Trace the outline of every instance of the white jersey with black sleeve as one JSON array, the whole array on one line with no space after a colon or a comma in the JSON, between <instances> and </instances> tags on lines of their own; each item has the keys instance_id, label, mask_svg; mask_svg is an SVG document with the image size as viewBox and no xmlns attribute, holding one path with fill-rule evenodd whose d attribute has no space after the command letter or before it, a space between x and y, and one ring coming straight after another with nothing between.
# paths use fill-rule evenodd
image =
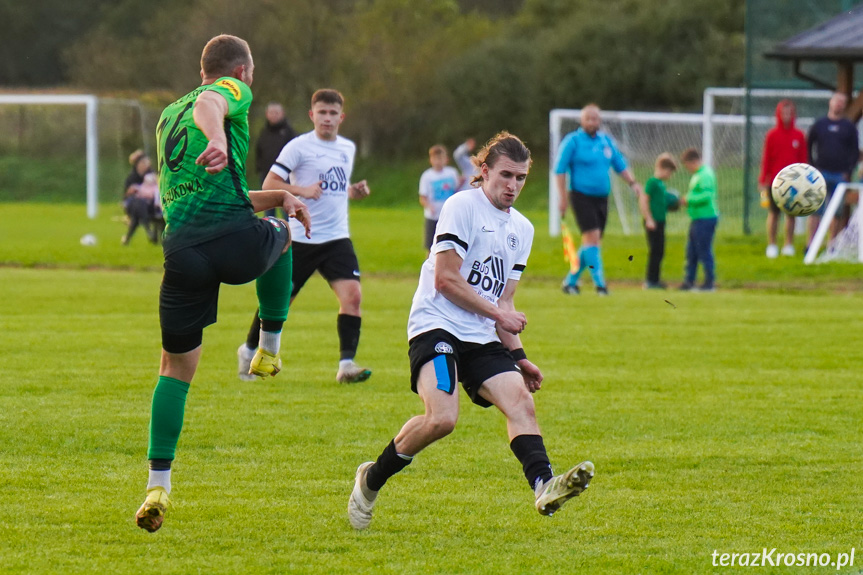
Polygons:
<instances>
[{"instance_id":1,"label":"white jersey with black sleeve","mask_svg":"<svg viewBox=\"0 0 863 575\"><path fill-rule=\"evenodd\" d=\"M434 288L435 254L454 249L463 260L460 273L477 294L496 305L508 280L519 280L527 263L534 235L534 228L527 218L513 208L505 212L494 207L481 188L463 191L449 198L443 206L435 232L435 239L428 258L422 266L418 288L414 296L408 322L408 339L434 329L444 329L462 341L482 344L499 341L494 321L459 307Z\"/></svg>"},{"instance_id":2,"label":"white jersey with black sleeve","mask_svg":"<svg viewBox=\"0 0 863 575\"><path fill-rule=\"evenodd\" d=\"M348 208L348 193L356 149L352 141L340 136L334 141L321 140L312 130L295 138L286 144L270 169L288 183L299 186L309 186L321 181L322 194L318 199L300 198L308 207L312 224L312 239L306 238L302 224L293 218L289 219L292 242L318 244L349 237Z\"/></svg>"}]
</instances>

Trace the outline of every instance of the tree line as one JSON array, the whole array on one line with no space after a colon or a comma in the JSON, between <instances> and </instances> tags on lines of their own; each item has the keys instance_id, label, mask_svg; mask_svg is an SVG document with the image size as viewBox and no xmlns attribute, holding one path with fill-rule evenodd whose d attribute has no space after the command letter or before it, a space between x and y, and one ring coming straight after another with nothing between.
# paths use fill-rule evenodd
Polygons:
<instances>
[{"instance_id":1,"label":"tree line","mask_svg":"<svg viewBox=\"0 0 863 575\"><path fill-rule=\"evenodd\" d=\"M19 44L9 49L38 51L54 82L26 69L26 61L9 57L0 72L3 83L56 84L102 93L142 94L163 104L197 85L201 47L213 34L230 33L246 38L252 47L256 68L254 87L257 114L268 100L282 101L295 124L305 130L309 97L316 87L336 87L346 95L349 119L343 130L365 149L386 155L417 154L436 141L456 142L471 134L482 139L501 129L509 129L540 149L547 145L547 121L549 109L580 107L592 101L607 109L658 110L698 110L705 86L741 86L744 66L744 0L431 0L262 0L241 3L234 0L75 1L44 0L39 3L12 3L1 9L20 12L6 15L34 25L17 29ZM25 39L30 28L38 35L50 33L38 31L39 11L54 3L64 16L65 41Z\"/></svg>"}]
</instances>

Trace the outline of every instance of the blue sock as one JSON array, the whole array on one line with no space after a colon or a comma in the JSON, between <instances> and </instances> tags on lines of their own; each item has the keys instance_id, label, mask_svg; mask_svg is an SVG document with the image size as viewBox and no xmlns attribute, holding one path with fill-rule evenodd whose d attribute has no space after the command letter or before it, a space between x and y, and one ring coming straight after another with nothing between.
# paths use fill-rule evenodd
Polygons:
<instances>
[{"instance_id":1,"label":"blue sock","mask_svg":"<svg viewBox=\"0 0 863 575\"><path fill-rule=\"evenodd\" d=\"M575 273L569 272L566 279L567 284L573 286L577 285L581 274L584 270L586 266L585 261L583 247L578 249L579 265L579 269Z\"/></svg>"},{"instance_id":2,"label":"blue sock","mask_svg":"<svg viewBox=\"0 0 863 575\"><path fill-rule=\"evenodd\" d=\"M589 246L584 249L584 258L586 266L589 267L595 286L599 288L606 288L603 267L599 246Z\"/></svg>"}]
</instances>

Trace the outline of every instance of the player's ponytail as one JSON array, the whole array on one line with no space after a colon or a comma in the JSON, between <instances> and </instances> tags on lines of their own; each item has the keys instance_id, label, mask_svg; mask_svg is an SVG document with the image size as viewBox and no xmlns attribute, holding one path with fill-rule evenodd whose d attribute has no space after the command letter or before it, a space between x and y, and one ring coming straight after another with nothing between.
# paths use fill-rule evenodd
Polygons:
<instances>
[{"instance_id":1,"label":"player's ponytail","mask_svg":"<svg viewBox=\"0 0 863 575\"><path fill-rule=\"evenodd\" d=\"M532 162L530 151L518 137L506 131L501 131L488 141L471 159L472 163L479 169L484 164L488 165L490 168L494 167L500 157L506 157L515 162ZM481 173L472 178L471 185L483 182Z\"/></svg>"}]
</instances>

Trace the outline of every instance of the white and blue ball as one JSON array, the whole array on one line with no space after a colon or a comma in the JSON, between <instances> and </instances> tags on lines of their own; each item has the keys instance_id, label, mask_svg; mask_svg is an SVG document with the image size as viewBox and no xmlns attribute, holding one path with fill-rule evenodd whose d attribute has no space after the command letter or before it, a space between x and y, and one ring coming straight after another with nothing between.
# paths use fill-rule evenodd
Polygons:
<instances>
[{"instance_id":1,"label":"white and blue ball","mask_svg":"<svg viewBox=\"0 0 863 575\"><path fill-rule=\"evenodd\" d=\"M826 195L826 183L822 174L814 167L805 163L795 163L787 166L780 171L773 180L771 188L772 197L780 210L792 216L807 216L816 212L824 202Z\"/></svg>"}]
</instances>

